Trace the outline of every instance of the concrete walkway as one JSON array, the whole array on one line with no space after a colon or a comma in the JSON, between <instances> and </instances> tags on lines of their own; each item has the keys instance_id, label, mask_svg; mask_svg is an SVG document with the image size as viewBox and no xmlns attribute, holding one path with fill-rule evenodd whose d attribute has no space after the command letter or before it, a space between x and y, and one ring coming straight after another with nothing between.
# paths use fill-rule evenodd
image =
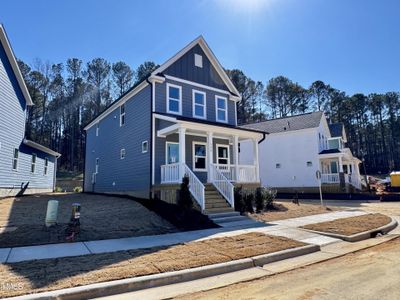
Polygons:
<instances>
[{"instance_id":1,"label":"concrete walkway","mask_svg":"<svg viewBox=\"0 0 400 300\"><path fill-rule=\"evenodd\" d=\"M340 241L330 237L324 236L299 229L298 227L306 224L310 224L366 214L366 212L355 210L346 210L298 218L276 221L266 224L261 224L257 221L256 226L252 226L250 222L238 222L228 227L167 234L127 238L103 240L72 243L65 243L0 249L0 263L11 263L39 259L44 259L84 255L113 252L124 250L129 250L162 246L166 246L193 241L221 237L237 235L252 232L260 232L271 235L282 236L307 243L321 246Z\"/></svg>"}]
</instances>

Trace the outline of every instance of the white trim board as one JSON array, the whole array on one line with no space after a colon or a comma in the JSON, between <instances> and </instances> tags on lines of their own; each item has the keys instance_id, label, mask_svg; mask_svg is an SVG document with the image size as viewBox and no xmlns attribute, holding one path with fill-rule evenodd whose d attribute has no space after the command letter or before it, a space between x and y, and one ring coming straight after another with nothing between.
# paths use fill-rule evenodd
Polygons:
<instances>
[{"instance_id":1,"label":"white trim board","mask_svg":"<svg viewBox=\"0 0 400 300\"><path fill-rule=\"evenodd\" d=\"M161 73L178 60L191 49L198 44L202 49L205 54L223 81L227 86L231 92L240 98L240 94L232 82L227 75L222 66L219 62L214 54L202 36L201 35L194 40L173 56L173 57L169 59L158 68L152 72L152 76Z\"/></svg>"},{"instance_id":2,"label":"white trim board","mask_svg":"<svg viewBox=\"0 0 400 300\"><path fill-rule=\"evenodd\" d=\"M34 104L31 98L28 90L19 67L13 51L3 25L0 22L0 41L4 49L8 59L10 63L19 85L22 91L24 97L28 106L30 106L34 105Z\"/></svg>"}]
</instances>

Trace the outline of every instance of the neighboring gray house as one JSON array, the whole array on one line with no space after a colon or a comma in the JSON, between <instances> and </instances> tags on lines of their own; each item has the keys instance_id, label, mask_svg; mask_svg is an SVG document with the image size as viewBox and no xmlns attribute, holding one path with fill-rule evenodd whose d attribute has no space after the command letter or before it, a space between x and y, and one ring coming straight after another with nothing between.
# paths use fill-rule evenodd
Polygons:
<instances>
[{"instance_id":1,"label":"neighboring gray house","mask_svg":"<svg viewBox=\"0 0 400 300\"><path fill-rule=\"evenodd\" d=\"M50 192L54 190L56 167L56 160L60 154L25 138L25 131L26 115L28 107L33 105L33 103L23 79L3 26L0 23L0 197L22 194L45 192Z\"/></svg>"},{"instance_id":2,"label":"neighboring gray house","mask_svg":"<svg viewBox=\"0 0 400 300\"><path fill-rule=\"evenodd\" d=\"M239 93L206 43L204 39L200 36L155 70L148 78L137 84L104 111L85 127L86 135L85 173L84 190L88 192L128 194L144 198L149 198L155 195L166 201L175 201L177 190L185 173L190 177L190 189L200 208L206 212L233 210L233 184L249 186L259 184L257 143L265 137L260 131L237 127L236 104L241 98ZM250 140L254 150L253 162L248 165L239 165L238 160L239 141Z\"/></svg>"}]
</instances>

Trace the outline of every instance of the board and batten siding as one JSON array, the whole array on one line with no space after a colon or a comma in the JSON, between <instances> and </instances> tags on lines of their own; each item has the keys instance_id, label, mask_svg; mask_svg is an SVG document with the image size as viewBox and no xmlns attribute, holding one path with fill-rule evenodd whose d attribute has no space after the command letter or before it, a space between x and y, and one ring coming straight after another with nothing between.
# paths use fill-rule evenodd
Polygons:
<instances>
[{"instance_id":1,"label":"board and batten siding","mask_svg":"<svg viewBox=\"0 0 400 300\"><path fill-rule=\"evenodd\" d=\"M198 120L203 120L193 116L193 90L204 92L206 95L206 121L213 122L217 124L223 124L236 125L236 113L235 115L236 103L233 101L229 100L229 95L224 93L218 92L208 89L202 88L189 84L171 80L167 79L164 83L160 84L156 84L155 103L155 112L163 113L167 113L167 83L177 85L182 87L182 116L184 117L193 118L193 122L196 122ZM228 123L220 122L216 121L216 102L215 97L217 95L222 97L227 98L227 106L228 110L227 114L228 118Z\"/></svg>"},{"instance_id":2,"label":"board and batten siding","mask_svg":"<svg viewBox=\"0 0 400 300\"><path fill-rule=\"evenodd\" d=\"M14 194L20 190L22 185L26 185L29 181L28 189L53 190L54 174L54 164L55 158L52 156L22 144L25 135L26 105L26 101L18 84L17 79L13 71L10 63L2 46L0 44L0 143L0 187L2 195ZM12 166L14 153L14 149L19 149L18 169L15 171ZM36 169L35 173L31 173L31 168L32 152L37 155ZM44 173L44 165L45 157L49 159L48 172L46 176Z\"/></svg>"},{"instance_id":3,"label":"board and batten siding","mask_svg":"<svg viewBox=\"0 0 400 300\"><path fill-rule=\"evenodd\" d=\"M195 82L208 86L224 90L229 91L229 90L211 63L199 45L197 45L192 48L179 59L170 66L163 72L164 74ZM195 66L195 54L202 55L202 62L203 66L199 67Z\"/></svg>"},{"instance_id":4,"label":"board and batten siding","mask_svg":"<svg viewBox=\"0 0 400 300\"><path fill-rule=\"evenodd\" d=\"M150 168L151 146L150 148L151 106L151 87L148 85L131 98L125 102L125 125L120 126L120 108L118 107L99 122L99 133L96 137L96 123L86 131L85 183L84 183L85 191L89 192L110 193L122 193L131 194L140 197L148 197L150 185L150 179L151 173ZM96 177L96 183L92 185L92 175L95 171L96 159L99 158L99 168ZM142 153L142 141L148 141L149 147L147 153ZM121 149L125 149L125 158L121 160L120 153Z\"/></svg>"}]
</instances>

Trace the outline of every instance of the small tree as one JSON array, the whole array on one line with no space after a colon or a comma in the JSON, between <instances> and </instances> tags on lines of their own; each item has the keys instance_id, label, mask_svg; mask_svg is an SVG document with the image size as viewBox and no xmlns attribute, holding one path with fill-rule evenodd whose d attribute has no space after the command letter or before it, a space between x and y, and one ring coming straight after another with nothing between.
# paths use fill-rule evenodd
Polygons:
<instances>
[{"instance_id":1,"label":"small tree","mask_svg":"<svg viewBox=\"0 0 400 300\"><path fill-rule=\"evenodd\" d=\"M245 208L246 211L250 213L254 213L254 209L253 205L254 201L254 194L252 193L248 193L250 194L246 194L244 198Z\"/></svg>"},{"instance_id":2,"label":"small tree","mask_svg":"<svg viewBox=\"0 0 400 300\"><path fill-rule=\"evenodd\" d=\"M234 190L234 202L235 210L240 212L242 214L244 213L245 209L243 198L242 186L238 187L235 187Z\"/></svg>"},{"instance_id":3,"label":"small tree","mask_svg":"<svg viewBox=\"0 0 400 300\"><path fill-rule=\"evenodd\" d=\"M189 210L193 208L193 202L191 194L189 188L189 178L186 174L182 179L182 183L181 183L179 192L178 205L182 208L186 210Z\"/></svg>"}]
</instances>

